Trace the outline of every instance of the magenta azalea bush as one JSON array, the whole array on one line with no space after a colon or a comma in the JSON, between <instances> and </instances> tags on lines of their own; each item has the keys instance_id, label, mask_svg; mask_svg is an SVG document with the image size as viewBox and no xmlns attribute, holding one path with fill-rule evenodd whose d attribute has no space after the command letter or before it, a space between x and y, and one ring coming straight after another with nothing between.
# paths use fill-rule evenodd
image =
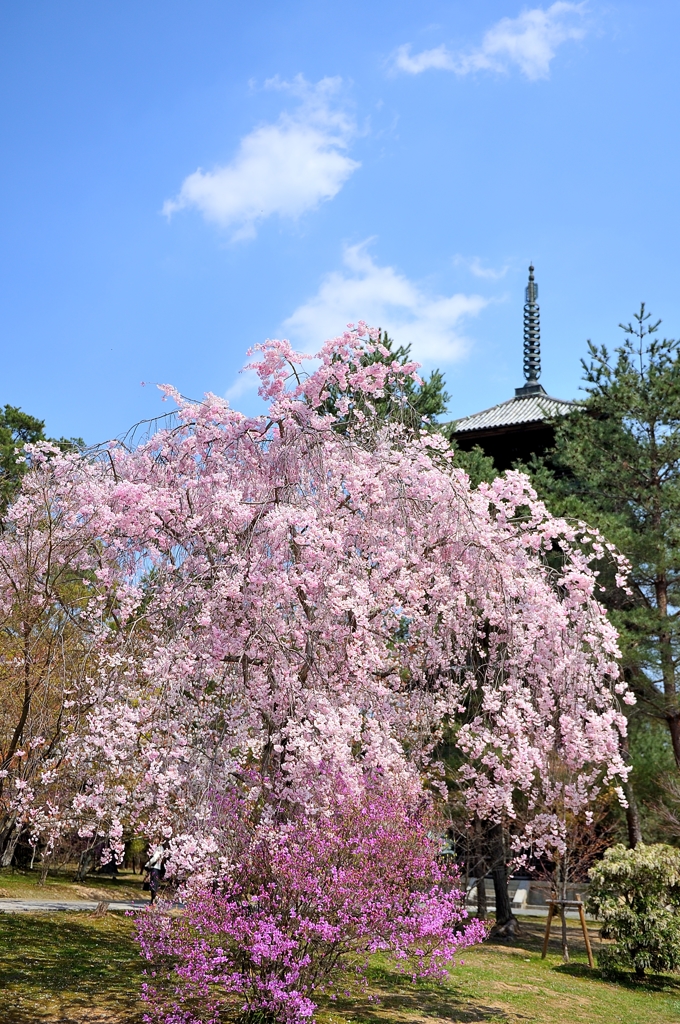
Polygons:
<instances>
[{"instance_id":1,"label":"magenta azalea bush","mask_svg":"<svg viewBox=\"0 0 680 1024\"><path fill-rule=\"evenodd\" d=\"M358 800L337 801L332 813L281 824L247 825L236 804L226 810L231 819L222 823L239 858L217 883L190 896L184 913L150 912L138 920L137 937L148 966L144 995L148 1008L145 1020L162 1024L214 1024L228 1007L244 1020L275 1021L297 1024L313 1017L316 992L333 995L339 986L364 979L370 953L387 952L401 971L415 978L442 976L458 951L484 938L482 922L467 919L455 867L438 863L438 842L432 838L431 823L392 796L369 794Z\"/></svg>"}]
</instances>

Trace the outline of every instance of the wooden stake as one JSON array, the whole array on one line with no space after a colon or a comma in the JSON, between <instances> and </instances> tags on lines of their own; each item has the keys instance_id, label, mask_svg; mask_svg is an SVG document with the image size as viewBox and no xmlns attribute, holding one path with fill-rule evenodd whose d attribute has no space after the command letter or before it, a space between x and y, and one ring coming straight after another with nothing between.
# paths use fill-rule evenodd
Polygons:
<instances>
[{"instance_id":1,"label":"wooden stake","mask_svg":"<svg viewBox=\"0 0 680 1024\"><path fill-rule=\"evenodd\" d=\"M577 896L579 906L578 907L579 915L583 932L586 949L590 968L594 969L594 963L591 946L587 929L583 904L581 902L580 896Z\"/></svg>"},{"instance_id":2,"label":"wooden stake","mask_svg":"<svg viewBox=\"0 0 680 1024\"><path fill-rule=\"evenodd\" d=\"M558 908L564 922L566 919L566 909L577 909L583 933L588 960L590 968L594 969L594 960L586 923L584 908L581 897L577 895L576 901L560 900L551 900L549 904L549 908L542 950L541 958L544 959L547 953L550 935L552 921Z\"/></svg>"}]
</instances>

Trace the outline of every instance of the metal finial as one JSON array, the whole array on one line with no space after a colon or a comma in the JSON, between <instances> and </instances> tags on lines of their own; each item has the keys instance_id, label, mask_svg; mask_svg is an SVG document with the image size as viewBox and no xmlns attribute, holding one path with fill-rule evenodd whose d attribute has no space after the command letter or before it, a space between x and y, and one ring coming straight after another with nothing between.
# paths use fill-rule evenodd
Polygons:
<instances>
[{"instance_id":1,"label":"metal finial","mask_svg":"<svg viewBox=\"0 0 680 1024\"><path fill-rule=\"evenodd\" d=\"M540 354L540 311L537 303L538 287L534 279L534 268L532 264L529 268L529 278L525 294L524 321L523 369L527 385L536 385L541 373Z\"/></svg>"}]
</instances>

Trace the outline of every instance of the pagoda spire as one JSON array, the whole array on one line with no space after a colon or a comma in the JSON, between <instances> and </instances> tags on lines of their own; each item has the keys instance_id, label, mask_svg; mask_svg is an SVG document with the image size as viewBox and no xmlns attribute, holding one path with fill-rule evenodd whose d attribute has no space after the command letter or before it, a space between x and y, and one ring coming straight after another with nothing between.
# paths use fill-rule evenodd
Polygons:
<instances>
[{"instance_id":1,"label":"pagoda spire","mask_svg":"<svg viewBox=\"0 0 680 1024\"><path fill-rule=\"evenodd\" d=\"M538 294L538 286L534 279L534 266L530 265L528 282L525 292L524 319L523 368L525 383L523 387L516 389L516 398L536 394L546 394L539 380L541 371L540 350L540 310L537 302Z\"/></svg>"}]
</instances>

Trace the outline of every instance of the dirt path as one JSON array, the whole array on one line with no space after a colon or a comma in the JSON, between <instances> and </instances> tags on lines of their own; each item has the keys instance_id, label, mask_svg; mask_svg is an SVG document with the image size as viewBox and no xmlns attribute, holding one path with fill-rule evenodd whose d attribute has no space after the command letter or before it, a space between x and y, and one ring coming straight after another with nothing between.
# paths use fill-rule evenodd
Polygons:
<instances>
[{"instance_id":1,"label":"dirt path","mask_svg":"<svg viewBox=\"0 0 680 1024\"><path fill-rule=\"evenodd\" d=\"M115 911L124 912L142 909L150 904L148 900L123 901L95 900L76 900L46 899L0 898L0 913L47 913L64 911L79 912L91 912L96 910L100 903L106 903L109 911Z\"/></svg>"}]
</instances>

